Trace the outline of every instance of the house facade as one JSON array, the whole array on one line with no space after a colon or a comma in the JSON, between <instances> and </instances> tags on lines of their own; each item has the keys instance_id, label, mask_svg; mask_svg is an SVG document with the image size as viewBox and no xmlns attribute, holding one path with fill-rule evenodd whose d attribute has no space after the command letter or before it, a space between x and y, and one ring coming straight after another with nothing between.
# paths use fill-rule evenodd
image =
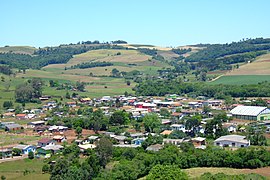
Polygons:
<instances>
[{"instance_id":1,"label":"house facade","mask_svg":"<svg viewBox=\"0 0 270 180\"><path fill-rule=\"evenodd\" d=\"M246 137L245 136L235 135L225 135L227 136L222 136L214 141L214 145L222 147L246 147L250 146L250 141L246 139Z\"/></svg>"}]
</instances>

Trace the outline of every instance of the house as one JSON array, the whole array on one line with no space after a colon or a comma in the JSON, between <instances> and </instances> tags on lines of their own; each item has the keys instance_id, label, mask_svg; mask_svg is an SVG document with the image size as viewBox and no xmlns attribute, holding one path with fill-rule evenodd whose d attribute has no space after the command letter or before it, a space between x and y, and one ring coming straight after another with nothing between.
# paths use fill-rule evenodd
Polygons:
<instances>
[{"instance_id":1,"label":"house","mask_svg":"<svg viewBox=\"0 0 270 180\"><path fill-rule=\"evenodd\" d=\"M16 116L15 115L15 113L13 112L8 112L3 114L3 118L8 118Z\"/></svg>"},{"instance_id":2,"label":"house","mask_svg":"<svg viewBox=\"0 0 270 180\"><path fill-rule=\"evenodd\" d=\"M141 145L143 141L144 142L147 138L136 138L132 140L131 143L137 145Z\"/></svg>"},{"instance_id":3,"label":"house","mask_svg":"<svg viewBox=\"0 0 270 180\"><path fill-rule=\"evenodd\" d=\"M37 117L36 114L32 113L28 113L30 114L27 114L27 118L30 119L36 118Z\"/></svg>"},{"instance_id":4,"label":"house","mask_svg":"<svg viewBox=\"0 0 270 180\"><path fill-rule=\"evenodd\" d=\"M227 147L246 147L250 146L250 141L246 139L246 137L245 136L237 135L225 135L227 136L222 136L214 141L214 143L216 146Z\"/></svg>"},{"instance_id":5,"label":"house","mask_svg":"<svg viewBox=\"0 0 270 180\"><path fill-rule=\"evenodd\" d=\"M142 108L145 109L143 108L150 110L154 108L156 108L157 105L152 103L139 102L137 103L133 103L135 104L135 108Z\"/></svg>"},{"instance_id":6,"label":"house","mask_svg":"<svg viewBox=\"0 0 270 180\"><path fill-rule=\"evenodd\" d=\"M159 134L165 135L169 135L173 132L170 130L165 130Z\"/></svg>"},{"instance_id":7,"label":"house","mask_svg":"<svg viewBox=\"0 0 270 180\"><path fill-rule=\"evenodd\" d=\"M230 123L226 123L222 125L222 126L228 130L228 132L232 133L236 132L237 128L238 127L234 124Z\"/></svg>"},{"instance_id":8,"label":"house","mask_svg":"<svg viewBox=\"0 0 270 180\"><path fill-rule=\"evenodd\" d=\"M53 132L63 132L69 129L68 128L68 127L63 126L59 126L53 125L54 126L50 126L48 130L52 133Z\"/></svg>"},{"instance_id":9,"label":"house","mask_svg":"<svg viewBox=\"0 0 270 180\"><path fill-rule=\"evenodd\" d=\"M34 127L33 130L35 132L41 133L47 130L48 130L49 127L47 126L36 126L38 127Z\"/></svg>"},{"instance_id":10,"label":"house","mask_svg":"<svg viewBox=\"0 0 270 180\"><path fill-rule=\"evenodd\" d=\"M38 98L42 101L44 101L48 100L52 97L49 96L43 96Z\"/></svg>"},{"instance_id":11,"label":"house","mask_svg":"<svg viewBox=\"0 0 270 180\"><path fill-rule=\"evenodd\" d=\"M73 102L67 102L66 105L71 108L73 108L77 106L77 104L74 100Z\"/></svg>"},{"instance_id":12,"label":"house","mask_svg":"<svg viewBox=\"0 0 270 180\"><path fill-rule=\"evenodd\" d=\"M135 148L140 147L140 145L132 144L116 144L118 145L113 145L113 147L127 148Z\"/></svg>"},{"instance_id":13,"label":"house","mask_svg":"<svg viewBox=\"0 0 270 180\"><path fill-rule=\"evenodd\" d=\"M203 149L207 146L204 145L206 145L206 141L204 140L207 138L199 137L195 137L197 138L192 138L191 141L195 148L199 148Z\"/></svg>"},{"instance_id":14,"label":"house","mask_svg":"<svg viewBox=\"0 0 270 180\"><path fill-rule=\"evenodd\" d=\"M77 146L81 149L80 150L84 152L84 151L88 149L92 149L96 148L96 145L92 144L80 144Z\"/></svg>"},{"instance_id":15,"label":"house","mask_svg":"<svg viewBox=\"0 0 270 180\"><path fill-rule=\"evenodd\" d=\"M50 157L52 153L53 154L56 154L60 152L63 148L63 146L59 145L55 145L56 144L52 145L49 145L42 147L37 150L39 155L42 155L46 157Z\"/></svg>"},{"instance_id":16,"label":"house","mask_svg":"<svg viewBox=\"0 0 270 180\"><path fill-rule=\"evenodd\" d=\"M89 103L91 102L91 98L81 98L80 101L82 103L86 103L84 104Z\"/></svg>"},{"instance_id":17,"label":"house","mask_svg":"<svg viewBox=\"0 0 270 180\"><path fill-rule=\"evenodd\" d=\"M13 147L13 149L17 148L15 149L20 149L23 155L24 154L29 154L27 153L31 152L35 153L36 151L36 147L32 145L24 145L20 144L18 145Z\"/></svg>"},{"instance_id":18,"label":"house","mask_svg":"<svg viewBox=\"0 0 270 180\"><path fill-rule=\"evenodd\" d=\"M134 134L130 134L130 137L134 139L136 138L140 138L146 136L142 133L132 133Z\"/></svg>"},{"instance_id":19,"label":"house","mask_svg":"<svg viewBox=\"0 0 270 180\"><path fill-rule=\"evenodd\" d=\"M38 141L38 146L43 147L50 145L55 145L55 141L51 139L47 138L44 138Z\"/></svg>"},{"instance_id":20,"label":"house","mask_svg":"<svg viewBox=\"0 0 270 180\"><path fill-rule=\"evenodd\" d=\"M253 120L270 120L270 109L266 107L256 106L238 106L234 108L229 112L233 115L233 117L238 119Z\"/></svg>"},{"instance_id":21,"label":"house","mask_svg":"<svg viewBox=\"0 0 270 180\"><path fill-rule=\"evenodd\" d=\"M181 131L185 132L186 131L185 126L186 125L180 124L173 124L170 126L173 131Z\"/></svg>"},{"instance_id":22,"label":"house","mask_svg":"<svg viewBox=\"0 0 270 180\"><path fill-rule=\"evenodd\" d=\"M22 120L27 119L28 118L27 114L17 114L16 117L17 119Z\"/></svg>"},{"instance_id":23,"label":"house","mask_svg":"<svg viewBox=\"0 0 270 180\"><path fill-rule=\"evenodd\" d=\"M9 124L5 125L5 130L8 131L16 131L23 130L23 126L22 126L18 124L14 123L15 124Z\"/></svg>"},{"instance_id":24,"label":"house","mask_svg":"<svg viewBox=\"0 0 270 180\"><path fill-rule=\"evenodd\" d=\"M2 158L12 157L12 149L11 148L7 148L3 149L4 148L0 148L0 153L2 156Z\"/></svg>"},{"instance_id":25,"label":"house","mask_svg":"<svg viewBox=\"0 0 270 180\"><path fill-rule=\"evenodd\" d=\"M120 144L125 144L125 140L128 138L125 136L119 136L115 135L117 136L112 136L112 138L113 138Z\"/></svg>"},{"instance_id":26,"label":"house","mask_svg":"<svg viewBox=\"0 0 270 180\"><path fill-rule=\"evenodd\" d=\"M163 145L159 144L153 144L155 145L151 145L145 149L148 151L158 151L162 149L163 147Z\"/></svg>"},{"instance_id":27,"label":"house","mask_svg":"<svg viewBox=\"0 0 270 180\"><path fill-rule=\"evenodd\" d=\"M88 139L90 144L92 144L98 140L99 140L99 137L97 136L90 136L86 139Z\"/></svg>"},{"instance_id":28,"label":"house","mask_svg":"<svg viewBox=\"0 0 270 180\"><path fill-rule=\"evenodd\" d=\"M27 124L28 126L28 128L33 128L41 126L44 126L45 125L45 121L35 121L31 122Z\"/></svg>"},{"instance_id":29,"label":"house","mask_svg":"<svg viewBox=\"0 0 270 180\"><path fill-rule=\"evenodd\" d=\"M164 138L163 140L163 144L168 144L179 145L185 140L183 139L170 139Z\"/></svg>"},{"instance_id":30,"label":"house","mask_svg":"<svg viewBox=\"0 0 270 180\"><path fill-rule=\"evenodd\" d=\"M161 123L164 125L168 125L171 124L171 120L169 119L161 119Z\"/></svg>"},{"instance_id":31,"label":"house","mask_svg":"<svg viewBox=\"0 0 270 180\"><path fill-rule=\"evenodd\" d=\"M202 107L202 103L196 102L188 102L188 106L193 109L199 108Z\"/></svg>"},{"instance_id":32,"label":"house","mask_svg":"<svg viewBox=\"0 0 270 180\"><path fill-rule=\"evenodd\" d=\"M53 140L56 142L61 143L65 141L66 141L66 137L65 136L57 135L53 137Z\"/></svg>"},{"instance_id":33,"label":"house","mask_svg":"<svg viewBox=\"0 0 270 180\"><path fill-rule=\"evenodd\" d=\"M170 115L172 116L175 121L176 119L176 121L181 119L183 117L183 113L178 112L174 112Z\"/></svg>"},{"instance_id":34,"label":"house","mask_svg":"<svg viewBox=\"0 0 270 180\"><path fill-rule=\"evenodd\" d=\"M0 122L0 127L1 129L5 129L6 127L6 125L15 124L15 122Z\"/></svg>"}]
</instances>

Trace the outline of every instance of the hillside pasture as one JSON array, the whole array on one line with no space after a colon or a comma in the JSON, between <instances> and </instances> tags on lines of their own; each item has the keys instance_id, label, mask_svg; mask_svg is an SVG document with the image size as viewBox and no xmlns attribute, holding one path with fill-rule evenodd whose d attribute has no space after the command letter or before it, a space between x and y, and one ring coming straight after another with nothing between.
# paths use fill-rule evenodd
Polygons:
<instances>
[{"instance_id":1,"label":"hillside pasture","mask_svg":"<svg viewBox=\"0 0 270 180\"><path fill-rule=\"evenodd\" d=\"M28 46L7 46L3 47L0 47L0 53L11 53L26 54L30 54L30 55L34 53L35 50L38 50L34 47Z\"/></svg>"},{"instance_id":2,"label":"hillside pasture","mask_svg":"<svg viewBox=\"0 0 270 180\"><path fill-rule=\"evenodd\" d=\"M158 55L164 56L163 57L167 60L172 60L178 57L179 57L179 55L171 51L158 51Z\"/></svg>"},{"instance_id":3,"label":"hillside pasture","mask_svg":"<svg viewBox=\"0 0 270 180\"><path fill-rule=\"evenodd\" d=\"M262 75L270 75L270 53L260 56L254 61L252 63L248 63L241 66L237 69L235 69L226 74L227 75Z\"/></svg>"},{"instance_id":4,"label":"hillside pasture","mask_svg":"<svg viewBox=\"0 0 270 180\"><path fill-rule=\"evenodd\" d=\"M152 58L149 56L141 53L135 50L119 50L105 49L101 49L99 50L94 50L90 51L80 54L76 55L70 60L65 64L52 64L45 67L43 69L53 68L64 69L65 67L69 67L73 65L84 63L86 62L97 61L104 62L102 61L111 62L134 63L141 62L142 62ZM117 53L121 53L118 56Z\"/></svg>"},{"instance_id":5,"label":"hillside pasture","mask_svg":"<svg viewBox=\"0 0 270 180\"><path fill-rule=\"evenodd\" d=\"M53 71L35 70L30 70L26 71L26 74L19 74L18 77L25 78L31 78L35 77L45 79L61 80L74 81L90 82L101 79L97 77L93 77L80 75L66 74L63 69L63 71Z\"/></svg>"},{"instance_id":6,"label":"hillside pasture","mask_svg":"<svg viewBox=\"0 0 270 180\"><path fill-rule=\"evenodd\" d=\"M270 82L270 75L231 75L229 76L225 75L227 76L222 76L216 79L215 81L209 82L209 84L225 84L234 85L251 84L256 84L260 82L266 81Z\"/></svg>"}]
</instances>

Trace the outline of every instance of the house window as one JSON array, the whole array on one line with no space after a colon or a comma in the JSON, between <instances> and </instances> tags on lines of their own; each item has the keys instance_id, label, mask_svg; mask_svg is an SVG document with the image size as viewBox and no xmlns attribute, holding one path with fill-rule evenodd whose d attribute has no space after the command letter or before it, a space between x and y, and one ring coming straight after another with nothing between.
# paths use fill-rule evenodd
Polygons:
<instances>
[{"instance_id":1,"label":"house window","mask_svg":"<svg viewBox=\"0 0 270 180\"><path fill-rule=\"evenodd\" d=\"M241 147L244 147L244 145L241 145Z\"/></svg>"},{"instance_id":2,"label":"house window","mask_svg":"<svg viewBox=\"0 0 270 180\"><path fill-rule=\"evenodd\" d=\"M217 146L221 145L219 144L221 143L216 143Z\"/></svg>"},{"instance_id":3,"label":"house window","mask_svg":"<svg viewBox=\"0 0 270 180\"><path fill-rule=\"evenodd\" d=\"M235 147L235 143L232 143L232 146Z\"/></svg>"}]
</instances>

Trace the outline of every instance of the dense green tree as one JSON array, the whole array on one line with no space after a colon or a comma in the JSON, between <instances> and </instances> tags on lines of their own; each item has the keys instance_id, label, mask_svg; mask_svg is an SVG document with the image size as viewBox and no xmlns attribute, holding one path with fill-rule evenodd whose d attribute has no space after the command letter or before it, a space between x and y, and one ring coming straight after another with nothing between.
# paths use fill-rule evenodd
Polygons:
<instances>
[{"instance_id":1,"label":"dense green tree","mask_svg":"<svg viewBox=\"0 0 270 180\"><path fill-rule=\"evenodd\" d=\"M105 168L105 167L107 163L110 159L112 155L112 151L113 147L112 148L112 143L109 139L105 138L101 138L98 142L97 144L96 151L98 156L100 160L100 165Z\"/></svg>"},{"instance_id":2,"label":"dense green tree","mask_svg":"<svg viewBox=\"0 0 270 180\"><path fill-rule=\"evenodd\" d=\"M158 132L160 130L161 122L160 118L155 114L153 113L149 113L151 114L146 114L143 118L143 123L146 131L149 132Z\"/></svg>"},{"instance_id":3,"label":"dense green tree","mask_svg":"<svg viewBox=\"0 0 270 180\"><path fill-rule=\"evenodd\" d=\"M124 125L130 122L130 114L126 112L121 110L118 110L116 111L111 115L110 120L110 124L117 125Z\"/></svg>"},{"instance_id":4,"label":"dense green tree","mask_svg":"<svg viewBox=\"0 0 270 180\"><path fill-rule=\"evenodd\" d=\"M82 132L82 127L78 126L75 130L76 133L78 137L80 137Z\"/></svg>"},{"instance_id":5,"label":"dense green tree","mask_svg":"<svg viewBox=\"0 0 270 180\"><path fill-rule=\"evenodd\" d=\"M13 107L13 102L11 101L4 101L3 106L3 108L8 109L12 107Z\"/></svg>"},{"instance_id":6,"label":"dense green tree","mask_svg":"<svg viewBox=\"0 0 270 180\"><path fill-rule=\"evenodd\" d=\"M167 108L160 108L160 115L167 118L170 117L171 113L169 112Z\"/></svg>"},{"instance_id":7,"label":"dense green tree","mask_svg":"<svg viewBox=\"0 0 270 180\"><path fill-rule=\"evenodd\" d=\"M29 84L21 84L17 86L16 85L15 91L15 95L16 101L21 103L25 102L29 102L33 97L34 91L33 87Z\"/></svg>"},{"instance_id":8,"label":"dense green tree","mask_svg":"<svg viewBox=\"0 0 270 180\"><path fill-rule=\"evenodd\" d=\"M182 131L173 131L168 137L168 138L175 139L182 139L187 137L186 133L185 133Z\"/></svg>"},{"instance_id":9,"label":"dense green tree","mask_svg":"<svg viewBox=\"0 0 270 180\"><path fill-rule=\"evenodd\" d=\"M12 151L13 156L20 156L22 152L21 150L17 148L13 148Z\"/></svg>"},{"instance_id":10,"label":"dense green tree","mask_svg":"<svg viewBox=\"0 0 270 180\"><path fill-rule=\"evenodd\" d=\"M34 155L33 151L30 151L28 154L28 158L30 159L34 159Z\"/></svg>"},{"instance_id":11,"label":"dense green tree","mask_svg":"<svg viewBox=\"0 0 270 180\"><path fill-rule=\"evenodd\" d=\"M31 85L34 91L33 92L33 97L36 98L37 98L42 96L42 91L43 81L39 78L33 78L31 81Z\"/></svg>"}]
</instances>

